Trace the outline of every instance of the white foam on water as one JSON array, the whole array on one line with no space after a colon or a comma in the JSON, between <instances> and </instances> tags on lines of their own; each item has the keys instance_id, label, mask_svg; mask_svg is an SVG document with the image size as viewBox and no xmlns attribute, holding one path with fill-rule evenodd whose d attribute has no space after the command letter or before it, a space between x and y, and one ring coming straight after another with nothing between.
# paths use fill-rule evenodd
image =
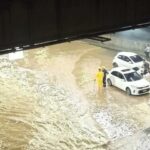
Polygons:
<instances>
[{"instance_id":1,"label":"white foam on water","mask_svg":"<svg viewBox=\"0 0 150 150\"><path fill-rule=\"evenodd\" d=\"M9 58L8 56L9 60L13 60L22 59L24 56L23 51L17 51L15 52L10 53L8 54Z\"/></svg>"}]
</instances>

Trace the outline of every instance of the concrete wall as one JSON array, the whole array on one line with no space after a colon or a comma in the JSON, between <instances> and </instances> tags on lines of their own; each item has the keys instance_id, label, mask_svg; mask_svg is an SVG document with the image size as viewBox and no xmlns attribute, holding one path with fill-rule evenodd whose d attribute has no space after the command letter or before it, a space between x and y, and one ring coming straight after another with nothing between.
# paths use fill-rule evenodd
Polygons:
<instances>
[{"instance_id":1,"label":"concrete wall","mask_svg":"<svg viewBox=\"0 0 150 150\"><path fill-rule=\"evenodd\" d=\"M105 35L102 36L105 37L112 39L110 40L112 41L104 42L104 43L97 41L92 41L88 40L86 41L91 42L96 45L114 50L121 51L130 51L138 53L142 55L144 55L144 50L147 44L150 44L150 29L148 26L147 28L143 28L139 29L125 31L113 33Z\"/></svg>"}]
</instances>

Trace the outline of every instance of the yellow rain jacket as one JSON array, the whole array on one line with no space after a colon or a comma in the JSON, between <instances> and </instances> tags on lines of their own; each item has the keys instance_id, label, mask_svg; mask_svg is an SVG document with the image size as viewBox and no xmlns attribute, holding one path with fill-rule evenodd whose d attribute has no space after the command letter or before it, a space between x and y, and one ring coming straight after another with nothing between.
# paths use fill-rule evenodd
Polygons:
<instances>
[{"instance_id":1,"label":"yellow rain jacket","mask_svg":"<svg viewBox=\"0 0 150 150\"><path fill-rule=\"evenodd\" d=\"M103 87L103 81L104 73L102 71L98 71L100 72L97 72L96 76L96 80L99 88Z\"/></svg>"}]
</instances>

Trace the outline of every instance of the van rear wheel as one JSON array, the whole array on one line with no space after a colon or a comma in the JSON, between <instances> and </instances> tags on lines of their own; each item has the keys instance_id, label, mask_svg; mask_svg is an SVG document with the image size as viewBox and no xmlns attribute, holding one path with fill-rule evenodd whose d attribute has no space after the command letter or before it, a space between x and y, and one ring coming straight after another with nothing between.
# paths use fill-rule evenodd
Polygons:
<instances>
[{"instance_id":1,"label":"van rear wheel","mask_svg":"<svg viewBox=\"0 0 150 150\"><path fill-rule=\"evenodd\" d=\"M107 79L107 82L109 86L112 86L112 81L109 79Z\"/></svg>"},{"instance_id":2,"label":"van rear wheel","mask_svg":"<svg viewBox=\"0 0 150 150\"><path fill-rule=\"evenodd\" d=\"M118 67L118 65L115 61L113 64L113 67Z\"/></svg>"}]
</instances>

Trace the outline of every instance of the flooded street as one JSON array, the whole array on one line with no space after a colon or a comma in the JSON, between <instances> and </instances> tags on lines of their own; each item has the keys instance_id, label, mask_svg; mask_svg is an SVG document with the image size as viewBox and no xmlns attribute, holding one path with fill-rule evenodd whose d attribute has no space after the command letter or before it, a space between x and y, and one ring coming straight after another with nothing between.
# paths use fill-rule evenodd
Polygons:
<instances>
[{"instance_id":1,"label":"flooded street","mask_svg":"<svg viewBox=\"0 0 150 150\"><path fill-rule=\"evenodd\" d=\"M92 45L82 41L76 41L43 47L23 52L24 56L22 59L14 60L10 60L8 55L0 55L0 150L131 150L146 150L150 149L150 140L148 134L145 134L145 130L150 127L150 98L149 94L141 96L128 96L122 91L114 87L107 87L98 93L96 84L94 81L97 68L101 65L109 69L112 67L112 60L117 52L112 50L109 50Z\"/></svg>"}]
</instances>

